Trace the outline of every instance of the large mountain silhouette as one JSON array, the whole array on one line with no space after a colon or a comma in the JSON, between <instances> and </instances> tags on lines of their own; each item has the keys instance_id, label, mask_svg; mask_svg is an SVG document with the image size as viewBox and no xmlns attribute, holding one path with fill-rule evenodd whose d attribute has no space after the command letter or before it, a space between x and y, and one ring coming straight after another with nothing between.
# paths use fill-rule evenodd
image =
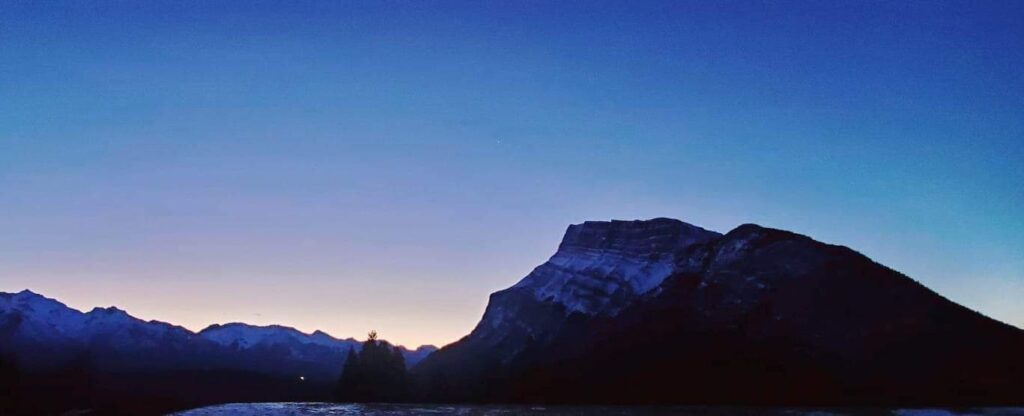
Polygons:
<instances>
[{"instance_id":1,"label":"large mountain silhouette","mask_svg":"<svg viewBox=\"0 0 1024 416\"><path fill-rule=\"evenodd\" d=\"M848 248L825 244L799 234L747 224L722 235L669 218L644 221L589 222L570 226L555 255L512 287L492 294L482 320L469 335L431 355L413 369L424 401L507 401L565 403L635 403L841 405L899 405L1021 404L1024 400L1024 331L994 320L945 299L915 281Z\"/></svg>"}]
</instances>

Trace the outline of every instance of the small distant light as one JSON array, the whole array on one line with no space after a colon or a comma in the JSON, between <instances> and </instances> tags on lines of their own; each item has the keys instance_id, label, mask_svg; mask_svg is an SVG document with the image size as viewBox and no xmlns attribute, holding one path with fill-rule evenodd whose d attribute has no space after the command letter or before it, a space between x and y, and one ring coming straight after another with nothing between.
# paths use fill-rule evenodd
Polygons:
<instances>
[{"instance_id":1,"label":"small distant light","mask_svg":"<svg viewBox=\"0 0 1024 416\"><path fill-rule=\"evenodd\" d=\"M305 379L305 377L303 376L299 376L300 381L304 381Z\"/></svg>"}]
</instances>

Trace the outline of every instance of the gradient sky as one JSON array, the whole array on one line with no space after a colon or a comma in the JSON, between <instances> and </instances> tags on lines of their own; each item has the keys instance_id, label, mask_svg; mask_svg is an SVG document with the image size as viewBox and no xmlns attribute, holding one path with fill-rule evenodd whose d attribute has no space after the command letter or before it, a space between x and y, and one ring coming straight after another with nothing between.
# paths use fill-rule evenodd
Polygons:
<instances>
[{"instance_id":1,"label":"gradient sky","mask_svg":"<svg viewBox=\"0 0 1024 416\"><path fill-rule=\"evenodd\" d=\"M827 242L846 245L913 277L953 300L1022 328L1024 319L1024 2L566 2L349 2L87 1L69 2L5 1L0 4L0 291L32 289L82 309L114 304L141 318L169 321L195 329L222 322L276 323L360 338L370 329L404 345L452 342L468 332L481 316L489 293L511 285L553 253L567 224L590 220L672 217L723 232L747 222L797 231Z\"/></svg>"}]
</instances>

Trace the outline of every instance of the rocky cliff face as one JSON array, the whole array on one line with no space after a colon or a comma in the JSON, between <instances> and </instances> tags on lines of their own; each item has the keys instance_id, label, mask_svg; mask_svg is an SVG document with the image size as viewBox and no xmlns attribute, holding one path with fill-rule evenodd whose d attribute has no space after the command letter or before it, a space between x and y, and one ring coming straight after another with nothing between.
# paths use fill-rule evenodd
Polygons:
<instances>
[{"instance_id":1,"label":"rocky cliff face","mask_svg":"<svg viewBox=\"0 0 1024 416\"><path fill-rule=\"evenodd\" d=\"M655 289L672 273L677 254L684 253L687 248L719 238L720 234L671 219L660 218L648 221L587 222L569 227L559 248L553 257L515 285L513 289L530 291L536 301L558 303L569 313L579 313L589 315L614 315L637 298Z\"/></svg>"},{"instance_id":2,"label":"rocky cliff face","mask_svg":"<svg viewBox=\"0 0 1024 416\"><path fill-rule=\"evenodd\" d=\"M574 314L584 316L613 316L638 299L656 289L673 271L678 256L689 248L719 238L719 234L672 219L661 218L647 221L587 222L569 227L557 251L551 258L513 286L492 295L482 320L465 342L516 349L527 341L543 340L555 333Z\"/></svg>"},{"instance_id":3,"label":"rocky cliff face","mask_svg":"<svg viewBox=\"0 0 1024 416\"><path fill-rule=\"evenodd\" d=\"M1011 404L1024 383L1024 358L1014 350L1024 350L1024 332L957 305L901 274L876 263L849 248L825 244L794 233L747 224L722 235L671 219L644 221L590 222L570 227L556 255L514 286L492 295L483 319L469 336L431 355L415 369L427 399L555 402L787 404Z\"/></svg>"}]
</instances>

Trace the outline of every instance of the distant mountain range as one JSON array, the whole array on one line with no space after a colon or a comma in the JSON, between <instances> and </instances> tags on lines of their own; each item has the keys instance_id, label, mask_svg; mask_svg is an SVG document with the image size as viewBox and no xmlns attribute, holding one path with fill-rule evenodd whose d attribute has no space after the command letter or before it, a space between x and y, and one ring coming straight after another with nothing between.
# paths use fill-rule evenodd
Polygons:
<instances>
[{"instance_id":1,"label":"distant mountain range","mask_svg":"<svg viewBox=\"0 0 1024 416\"><path fill-rule=\"evenodd\" d=\"M19 383L30 390L18 394L24 396L39 395L43 402L60 402L63 395L73 407L77 401L94 408L97 399L116 402L125 397L136 397L141 406L128 408L130 413L227 401L292 400L326 400L331 398L349 350L361 348L361 343L351 338L338 339L318 330L311 335L286 326L256 326L240 323L210 326L196 333L182 327L158 321L142 321L115 307L93 309L84 313L36 293L26 290L16 293L0 293L0 361L8 361L30 382ZM413 351L399 346L408 366L412 366L437 348L432 346L421 346ZM111 408L124 409L121 403L112 403Z\"/></svg>"},{"instance_id":2,"label":"distant mountain range","mask_svg":"<svg viewBox=\"0 0 1024 416\"><path fill-rule=\"evenodd\" d=\"M643 221L587 222L569 227L556 253L513 286L492 294L482 319L468 336L439 350L429 346L401 351L411 372L410 400L429 402L505 402L596 404L693 404L842 406L1024 405L1024 331L955 304L909 278L845 247L825 244L799 234L747 224L723 234L671 219L661 218ZM282 326L214 325L196 333L168 323L139 320L116 308L96 308L86 314L25 290L16 294L0 294L0 384L17 377L3 375L16 363L19 397L66 397L69 402L129 410L130 414L216 402L329 400L348 351L361 347L354 339L338 339L319 331L309 334ZM146 406L124 406L129 398Z\"/></svg>"},{"instance_id":3,"label":"distant mountain range","mask_svg":"<svg viewBox=\"0 0 1024 416\"><path fill-rule=\"evenodd\" d=\"M133 371L189 368L250 370L278 376L336 381L349 349L360 349L361 343L352 338L337 339L321 331L308 334L286 326L256 326L242 323L214 324L196 333L182 327L158 321L142 321L115 307L95 308L85 314L58 301L24 289L18 293L0 293L0 351L16 357L18 366L29 371L47 371L64 366L88 353L91 366L106 370ZM432 346L422 346L414 350L399 347L411 367L437 348Z\"/></svg>"},{"instance_id":4,"label":"distant mountain range","mask_svg":"<svg viewBox=\"0 0 1024 416\"><path fill-rule=\"evenodd\" d=\"M587 222L569 227L556 254L512 287L492 294L483 318L468 336L434 353L413 368L422 400L503 402L842 405L898 405L1024 404L1024 332L951 302L914 281L846 247L825 244L795 233L745 224L723 235L672 219L661 218L644 221Z\"/></svg>"}]
</instances>

